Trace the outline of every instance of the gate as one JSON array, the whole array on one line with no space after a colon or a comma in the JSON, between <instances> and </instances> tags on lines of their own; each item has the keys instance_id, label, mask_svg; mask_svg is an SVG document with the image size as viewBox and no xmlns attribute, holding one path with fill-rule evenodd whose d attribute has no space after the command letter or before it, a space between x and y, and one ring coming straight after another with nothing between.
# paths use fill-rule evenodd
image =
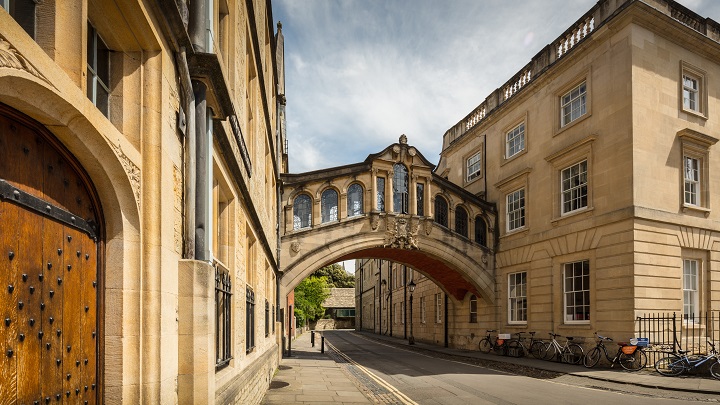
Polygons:
<instances>
[{"instance_id":1,"label":"gate","mask_svg":"<svg viewBox=\"0 0 720 405\"><path fill-rule=\"evenodd\" d=\"M100 391L98 373L99 346L98 319L99 262L98 206L87 177L71 157L44 128L0 104L0 349L0 403L46 404L51 403L97 403Z\"/></svg>"}]
</instances>

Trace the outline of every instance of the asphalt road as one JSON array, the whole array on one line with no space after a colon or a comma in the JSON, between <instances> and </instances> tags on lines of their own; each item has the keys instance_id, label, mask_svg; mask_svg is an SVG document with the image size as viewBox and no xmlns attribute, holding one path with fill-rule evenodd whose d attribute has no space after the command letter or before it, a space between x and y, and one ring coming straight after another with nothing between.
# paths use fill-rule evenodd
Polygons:
<instances>
[{"instance_id":1,"label":"asphalt road","mask_svg":"<svg viewBox=\"0 0 720 405\"><path fill-rule=\"evenodd\" d=\"M720 394L716 396L679 394L669 391L646 389L636 389L623 384L616 387L581 378L566 376L549 379L541 379L507 373L477 366L463 361L437 357L429 353L420 353L373 340L349 331L325 331L326 342L330 343L339 354L335 354L340 360L348 363L346 368L365 386L365 393L375 394L378 402L384 403L425 404L596 404L686 404L690 401L720 402Z\"/></svg>"}]
</instances>

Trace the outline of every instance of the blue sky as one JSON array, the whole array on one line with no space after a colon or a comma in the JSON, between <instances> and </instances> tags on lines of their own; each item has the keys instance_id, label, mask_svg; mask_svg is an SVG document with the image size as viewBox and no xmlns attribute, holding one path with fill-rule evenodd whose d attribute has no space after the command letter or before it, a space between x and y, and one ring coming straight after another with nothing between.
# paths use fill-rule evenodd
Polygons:
<instances>
[{"instance_id":1,"label":"blue sky","mask_svg":"<svg viewBox=\"0 0 720 405\"><path fill-rule=\"evenodd\" d=\"M290 172L296 173L358 162L394 143L402 133L433 163L438 163L443 133L465 116L489 94L509 79L538 52L568 28L595 4L594 0L273 0L273 18L282 22L285 41L286 87ZM720 0L681 0L680 3L703 16L720 21Z\"/></svg>"}]
</instances>

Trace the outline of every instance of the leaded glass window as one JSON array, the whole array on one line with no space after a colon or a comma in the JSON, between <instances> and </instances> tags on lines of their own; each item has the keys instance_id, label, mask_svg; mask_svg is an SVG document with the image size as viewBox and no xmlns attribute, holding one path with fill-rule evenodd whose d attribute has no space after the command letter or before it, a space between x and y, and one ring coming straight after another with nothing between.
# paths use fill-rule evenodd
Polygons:
<instances>
[{"instance_id":1,"label":"leaded glass window","mask_svg":"<svg viewBox=\"0 0 720 405\"><path fill-rule=\"evenodd\" d=\"M468 215L466 210L462 207L458 206L455 211L455 232L462 236L467 237L468 235Z\"/></svg>"},{"instance_id":2,"label":"leaded glass window","mask_svg":"<svg viewBox=\"0 0 720 405\"><path fill-rule=\"evenodd\" d=\"M351 185L348 189L347 197L348 211L348 217L350 217L363 214L363 187L359 184L356 183Z\"/></svg>"},{"instance_id":3,"label":"leaded glass window","mask_svg":"<svg viewBox=\"0 0 720 405\"><path fill-rule=\"evenodd\" d=\"M339 220L338 219L338 195L336 191L332 189L327 189L322 193L321 198L321 222L325 223Z\"/></svg>"},{"instance_id":4,"label":"leaded glass window","mask_svg":"<svg viewBox=\"0 0 720 405\"><path fill-rule=\"evenodd\" d=\"M294 230L310 227L312 223L312 205L311 198L305 194L301 194L294 199L293 206L293 228Z\"/></svg>"},{"instance_id":5,"label":"leaded glass window","mask_svg":"<svg viewBox=\"0 0 720 405\"><path fill-rule=\"evenodd\" d=\"M443 226L448 227L448 205L446 200L440 196L436 196L435 201L435 222Z\"/></svg>"},{"instance_id":6,"label":"leaded glass window","mask_svg":"<svg viewBox=\"0 0 720 405\"><path fill-rule=\"evenodd\" d=\"M422 183L417 183L416 185L416 189L417 211L417 215L420 216L424 216L424 184Z\"/></svg>"},{"instance_id":7,"label":"leaded glass window","mask_svg":"<svg viewBox=\"0 0 720 405\"><path fill-rule=\"evenodd\" d=\"M402 164L394 164L393 191L393 212L400 213L408 213L408 196L409 192L408 183L408 169Z\"/></svg>"},{"instance_id":8,"label":"leaded glass window","mask_svg":"<svg viewBox=\"0 0 720 405\"><path fill-rule=\"evenodd\" d=\"M376 185L377 191L376 190L377 200L377 205L376 209L381 212L385 211L385 177L377 177Z\"/></svg>"},{"instance_id":9,"label":"leaded glass window","mask_svg":"<svg viewBox=\"0 0 720 405\"><path fill-rule=\"evenodd\" d=\"M479 216L475 218L475 241L481 245L487 247L487 225L485 221L482 217Z\"/></svg>"}]
</instances>

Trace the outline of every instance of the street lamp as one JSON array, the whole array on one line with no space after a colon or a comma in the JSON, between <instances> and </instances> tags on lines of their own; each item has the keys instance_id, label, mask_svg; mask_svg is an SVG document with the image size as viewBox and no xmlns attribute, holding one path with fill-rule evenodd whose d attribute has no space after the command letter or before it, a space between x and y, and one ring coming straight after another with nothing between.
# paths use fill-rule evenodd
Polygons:
<instances>
[{"instance_id":1,"label":"street lamp","mask_svg":"<svg viewBox=\"0 0 720 405\"><path fill-rule=\"evenodd\" d=\"M414 342L413 329L413 293L415 289L416 285L412 279L408 285L408 286L410 293L410 329L409 340L408 338L409 345L414 345L415 341Z\"/></svg>"}]
</instances>

